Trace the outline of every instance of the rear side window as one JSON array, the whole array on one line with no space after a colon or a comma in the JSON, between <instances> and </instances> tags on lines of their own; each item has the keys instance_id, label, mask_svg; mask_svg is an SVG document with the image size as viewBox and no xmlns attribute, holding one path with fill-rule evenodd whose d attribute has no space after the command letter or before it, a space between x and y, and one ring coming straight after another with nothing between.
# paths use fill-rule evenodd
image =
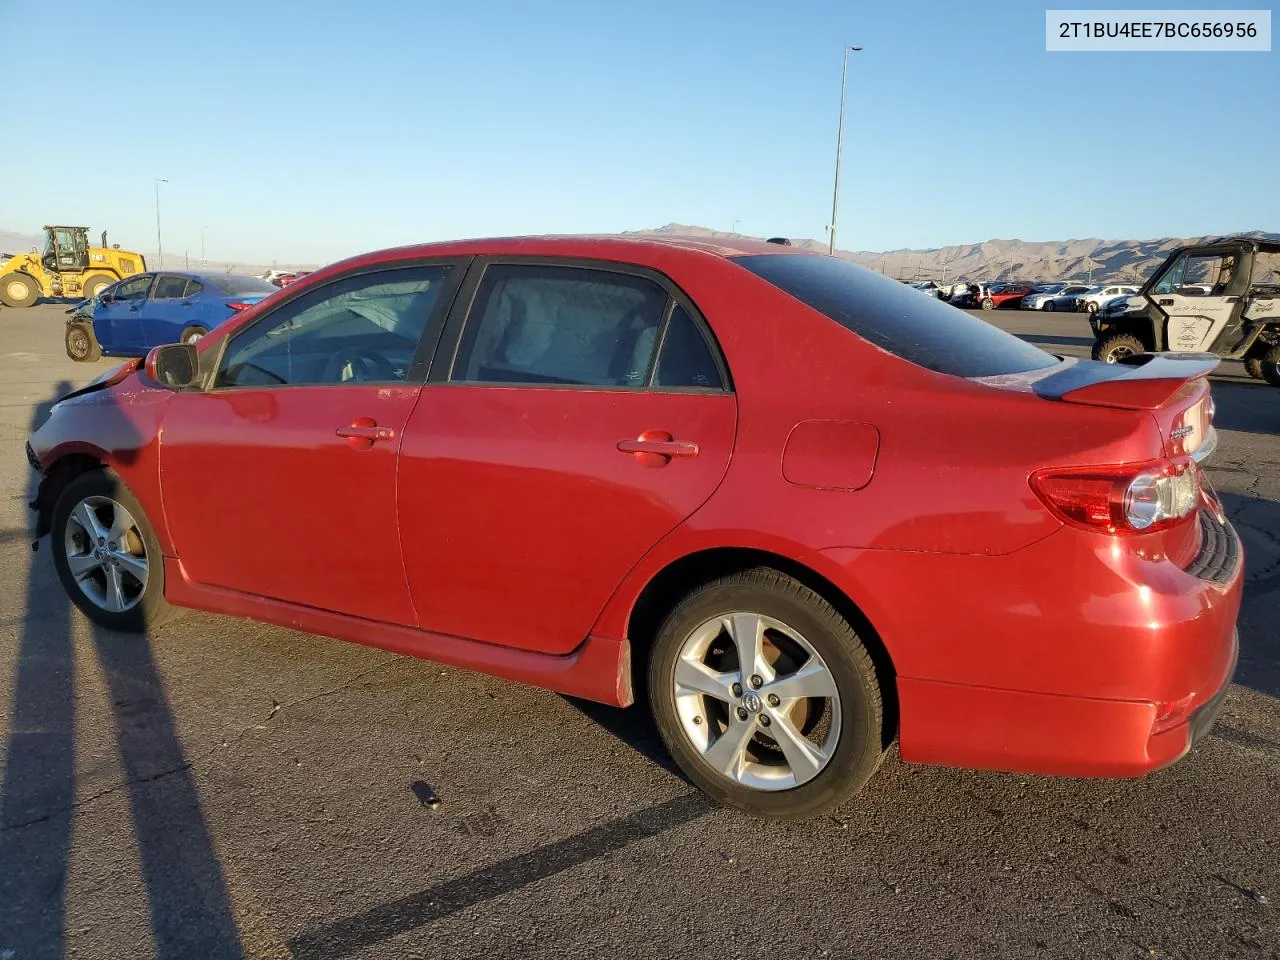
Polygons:
<instances>
[{"instance_id":1,"label":"rear side window","mask_svg":"<svg viewBox=\"0 0 1280 960\"><path fill-rule=\"evenodd\" d=\"M171 276L166 275L158 278L151 293L152 299L173 299L182 298L188 283L187 277Z\"/></svg>"},{"instance_id":2,"label":"rear side window","mask_svg":"<svg viewBox=\"0 0 1280 960\"><path fill-rule=\"evenodd\" d=\"M631 275L584 268L535 265L494 265L487 268L472 306L451 379L462 382L599 387L644 387L667 302L667 293L653 281Z\"/></svg>"},{"instance_id":3,"label":"rear side window","mask_svg":"<svg viewBox=\"0 0 1280 960\"><path fill-rule=\"evenodd\" d=\"M192 297L198 295L203 288L203 284L193 279L187 280L184 296L187 297Z\"/></svg>"},{"instance_id":4,"label":"rear side window","mask_svg":"<svg viewBox=\"0 0 1280 960\"><path fill-rule=\"evenodd\" d=\"M840 259L819 255L768 254L735 258L735 262L873 344L909 362L937 372L962 377L982 377L1024 372L1054 366L1059 359L973 316L931 297L922 297L910 287Z\"/></svg>"},{"instance_id":5,"label":"rear side window","mask_svg":"<svg viewBox=\"0 0 1280 960\"><path fill-rule=\"evenodd\" d=\"M713 353L694 320L682 306L676 305L670 318L658 361L653 383L654 387L721 389L724 384Z\"/></svg>"},{"instance_id":6,"label":"rear side window","mask_svg":"<svg viewBox=\"0 0 1280 960\"><path fill-rule=\"evenodd\" d=\"M279 288L260 277L228 274L218 274L210 277L211 282L223 293L227 295L262 294L274 293Z\"/></svg>"}]
</instances>

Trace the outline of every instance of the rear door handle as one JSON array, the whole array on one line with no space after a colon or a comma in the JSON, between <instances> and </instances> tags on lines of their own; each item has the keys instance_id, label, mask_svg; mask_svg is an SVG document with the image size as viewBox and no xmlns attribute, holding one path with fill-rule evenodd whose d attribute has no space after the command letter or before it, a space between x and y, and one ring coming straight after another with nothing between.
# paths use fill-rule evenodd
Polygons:
<instances>
[{"instance_id":1,"label":"rear door handle","mask_svg":"<svg viewBox=\"0 0 1280 960\"><path fill-rule=\"evenodd\" d=\"M637 461L646 466L663 466L673 458L689 458L696 457L700 451L698 444L690 441L677 441L669 433L662 431L646 431L635 439L618 441L617 449L621 452L634 455Z\"/></svg>"},{"instance_id":2,"label":"rear door handle","mask_svg":"<svg viewBox=\"0 0 1280 960\"><path fill-rule=\"evenodd\" d=\"M389 441L395 439L396 431L390 427L377 425L373 419L368 417L359 417L347 426L341 426L335 429L335 436L344 439L355 449L369 449L376 441Z\"/></svg>"}]
</instances>

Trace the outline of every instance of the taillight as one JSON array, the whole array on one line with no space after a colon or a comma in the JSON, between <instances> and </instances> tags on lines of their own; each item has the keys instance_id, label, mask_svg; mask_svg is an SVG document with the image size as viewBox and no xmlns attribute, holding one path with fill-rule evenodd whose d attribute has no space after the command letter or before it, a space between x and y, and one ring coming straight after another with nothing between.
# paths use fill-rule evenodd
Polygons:
<instances>
[{"instance_id":1,"label":"taillight","mask_svg":"<svg viewBox=\"0 0 1280 960\"><path fill-rule=\"evenodd\" d=\"M1148 533L1167 528L1195 512L1201 494L1196 464L1187 457L1175 461L1163 460L1143 464L1043 470L1031 475L1031 487L1048 508L1063 520L1076 525L1117 534Z\"/></svg>"},{"instance_id":2,"label":"taillight","mask_svg":"<svg viewBox=\"0 0 1280 960\"><path fill-rule=\"evenodd\" d=\"M252 304L254 303L234 301L236 302L228 302L227 306L235 312L239 312L247 309L254 305Z\"/></svg>"}]
</instances>

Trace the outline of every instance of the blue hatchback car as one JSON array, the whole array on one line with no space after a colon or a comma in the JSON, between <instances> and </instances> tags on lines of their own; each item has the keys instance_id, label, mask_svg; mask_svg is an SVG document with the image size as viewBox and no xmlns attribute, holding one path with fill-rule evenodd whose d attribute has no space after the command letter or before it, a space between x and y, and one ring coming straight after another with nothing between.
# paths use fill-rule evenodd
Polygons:
<instances>
[{"instance_id":1,"label":"blue hatchback car","mask_svg":"<svg viewBox=\"0 0 1280 960\"><path fill-rule=\"evenodd\" d=\"M179 342L192 342L240 311L281 289L256 276L166 271L138 274L107 287L94 298L82 302L69 310L65 341L67 355L78 361L94 361L101 356L143 357L154 346Z\"/></svg>"}]
</instances>

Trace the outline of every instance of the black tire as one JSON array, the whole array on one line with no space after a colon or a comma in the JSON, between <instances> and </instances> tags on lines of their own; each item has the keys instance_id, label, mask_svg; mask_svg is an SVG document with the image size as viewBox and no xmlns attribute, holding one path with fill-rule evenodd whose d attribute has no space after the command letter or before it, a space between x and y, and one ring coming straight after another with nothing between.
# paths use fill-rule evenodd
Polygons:
<instances>
[{"instance_id":1,"label":"black tire","mask_svg":"<svg viewBox=\"0 0 1280 960\"><path fill-rule=\"evenodd\" d=\"M1092 358L1101 362L1114 363L1125 357L1147 352L1147 348L1138 337L1130 334L1114 334L1102 339L1095 341L1092 350Z\"/></svg>"},{"instance_id":2,"label":"black tire","mask_svg":"<svg viewBox=\"0 0 1280 960\"><path fill-rule=\"evenodd\" d=\"M1261 355L1260 362L1262 377L1269 385L1280 388L1280 344L1269 348Z\"/></svg>"},{"instance_id":3,"label":"black tire","mask_svg":"<svg viewBox=\"0 0 1280 960\"><path fill-rule=\"evenodd\" d=\"M67 325L65 337L65 347L67 355L72 359L78 362L94 362L101 358L101 348L97 341L91 326L85 321L72 323Z\"/></svg>"},{"instance_id":4,"label":"black tire","mask_svg":"<svg viewBox=\"0 0 1280 960\"><path fill-rule=\"evenodd\" d=\"M982 309L987 310L991 310L995 308L994 302L989 296L988 298L984 298L981 304Z\"/></svg>"},{"instance_id":5,"label":"black tire","mask_svg":"<svg viewBox=\"0 0 1280 960\"><path fill-rule=\"evenodd\" d=\"M184 329L180 337L180 342L184 344L197 342L202 337L207 335L208 331L202 327L193 325Z\"/></svg>"},{"instance_id":6,"label":"black tire","mask_svg":"<svg viewBox=\"0 0 1280 960\"><path fill-rule=\"evenodd\" d=\"M108 469L94 469L76 476L61 492L53 508L50 539L55 567L69 598L93 622L107 629L123 632L142 632L159 626L173 617L176 611L164 601L164 579L162 554L151 525L138 501L119 477ZM140 590L138 580L117 566L116 576L123 583L122 594L131 604L119 611L110 610L91 599L87 591L92 589L105 595L108 589L106 576L101 569L84 578L87 585L83 587L72 574L68 557L68 543L74 541L83 553L86 548L85 525L72 518L73 512L90 498L98 501L107 500L124 507L134 521L115 555L146 561L146 583ZM112 520L111 507L98 507L94 515L105 528ZM102 549L117 541L106 541L97 548Z\"/></svg>"},{"instance_id":7,"label":"black tire","mask_svg":"<svg viewBox=\"0 0 1280 960\"><path fill-rule=\"evenodd\" d=\"M101 273L93 273L86 277L82 284L82 294L84 298L92 300L99 292L117 281L117 278L109 274Z\"/></svg>"},{"instance_id":8,"label":"black tire","mask_svg":"<svg viewBox=\"0 0 1280 960\"><path fill-rule=\"evenodd\" d=\"M39 298L40 290L38 285L32 277L22 273L16 272L0 276L0 303L12 308L27 307L34 305Z\"/></svg>"},{"instance_id":9,"label":"black tire","mask_svg":"<svg viewBox=\"0 0 1280 960\"><path fill-rule=\"evenodd\" d=\"M1263 372L1262 361L1261 357L1250 357L1243 361L1244 368L1248 376L1254 379L1265 379Z\"/></svg>"},{"instance_id":10,"label":"black tire","mask_svg":"<svg viewBox=\"0 0 1280 960\"><path fill-rule=\"evenodd\" d=\"M822 597L796 581L772 569L757 568L718 579L695 590L673 608L657 633L648 666L648 696L658 730L677 765L695 785L717 801L756 815L782 819L802 819L826 813L862 788L879 767L885 752L884 715L880 683L871 656L850 624ZM748 612L772 618L801 634L821 657L839 695L841 728L830 758L812 779L787 789L769 790L746 786L715 770L692 743L679 715L675 690L675 670L683 644L699 626L731 612ZM781 755L761 725L749 743ZM822 700L822 710L829 714L833 700Z\"/></svg>"},{"instance_id":11,"label":"black tire","mask_svg":"<svg viewBox=\"0 0 1280 960\"><path fill-rule=\"evenodd\" d=\"M1097 303L1093 301L1088 301L1086 304L1086 311L1091 314L1098 312L1099 307Z\"/></svg>"},{"instance_id":12,"label":"black tire","mask_svg":"<svg viewBox=\"0 0 1280 960\"><path fill-rule=\"evenodd\" d=\"M1046 312L1056 312L1056 307L1053 301L1045 301L1041 309Z\"/></svg>"}]
</instances>

